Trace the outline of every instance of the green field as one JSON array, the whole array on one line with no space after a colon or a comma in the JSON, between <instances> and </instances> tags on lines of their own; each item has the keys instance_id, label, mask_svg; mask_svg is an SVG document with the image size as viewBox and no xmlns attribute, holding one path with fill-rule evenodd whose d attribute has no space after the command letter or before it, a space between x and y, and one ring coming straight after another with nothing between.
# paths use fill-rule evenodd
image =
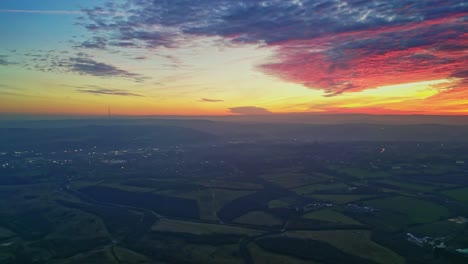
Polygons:
<instances>
[{"instance_id":1,"label":"green field","mask_svg":"<svg viewBox=\"0 0 468 264\"><path fill-rule=\"evenodd\" d=\"M157 235L150 236L139 243L144 244L147 249L158 254L158 260L161 260L161 263L193 263L222 264L240 264L244 263L242 257L239 253L239 247L237 243L215 243L209 240L203 242L197 241L189 241L182 236L175 234L155 234Z\"/></svg>"},{"instance_id":2,"label":"green field","mask_svg":"<svg viewBox=\"0 0 468 264\"><path fill-rule=\"evenodd\" d=\"M444 194L454 199L459 200L459 201L468 203L468 188L464 188L460 189L456 189L442 192Z\"/></svg>"},{"instance_id":3,"label":"green field","mask_svg":"<svg viewBox=\"0 0 468 264\"><path fill-rule=\"evenodd\" d=\"M283 221L280 219L270 214L260 211L253 211L239 217L234 220L235 223L248 224L252 225L267 226L277 226L282 225Z\"/></svg>"},{"instance_id":4,"label":"green field","mask_svg":"<svg viewBox=\"0 0 468 264\"><path fill-rule=\"evenodd\" d=\"M114 247L115 256L120 260L120 262L131 264L148 263L155 262L136 252L126 249L127 248Z\"/></svg>"},{"instance_id":5,"label":"green field","mask_svg":"<svg viewBox=\"0 0 468 264\"><path fill-rule=\"evenodd\" d=\"M195 263L218 264L243 264L244 262L240 255L238 253L238 245L234 244L215 246L208 245L190 244L185 244L181 249L181 254L185 256L189 260Z\"/></svg>"},{"instance_id":6,"label":"green field","mask_svg":"<svg viewBox=\"0 0 468 264\"><path fill-rule=\"evenodd\" d=\"M286 199L278 199L276 200L272 200L268 202L268 208L287 208L293 204L293 202Z\"/></svg>"},{"instance_id":7,"label":"green field","mask_svg":"<svg viewBox=\"0 0 468 264\"><path fill-rule=\"evenodd\" d=\"M415 198L400 196L392 197L374 200L364 202L365 205L374 207L387 212L392 212L398 214L407 218L410 223L430 223L442 219L446 218L450 216L450 212L446 208L441 206L434 203L421 200Z\"/></svg>"},{"instance_id":8,"label":"green field","mask_svg":"<svg viewBox=\"0 0 468 264\"><path fill-rule=\"evenodd\" d=\"M303 260L285 255L277 254L267 251L263 249L254 243L249 243L248 249L253 259L255 264L320 264L320 263L307 260Z\"/></svg>"},{"instance_id":9,"label":"green field","mask_svg":"<svg viewBox=\"0 0 468 264\"><path fill-rule=\"evenodd\" d=\"M460 233L463 231L464 225L451 222L447 220L441 221L412 227L407 231L419 237L429 236L432 237L448 237L454 234Z\"/></svg>"},{"instance_id":10,"label":"green field","mask_svg":"<svg viewBox=\"0 0 468 264\"><path fill-rule=\"evenodd\" d=\"M314 184L301 187L294 189L295 192L300 195L308 194L313 193L319 191L327 191L344 189L348 187L346 184L342 183L333 183L329 184Z\"/></svg>"},{"instance_id":11,"label":"green field","mask_svg":"<svg viewBox=\"0 0 468 264\"><path fill-rule=\"evenodd\" d=\"M371 235L370 231L356 230L344 230L342 231L297 231L287 232L288 236L306 239L319 240L327 243L346 253L354 255L383 264L394 264L405 263L404 259L394 252L378 244L371 240Z\"/></svg>"},{"instance_id":12,"label":"green field","mask_svg":"<svg viewBox=\"0 0 468 264\"><path fill-rule=\"evenodd\" d=\"M0 227L0 241L2 241L2 240L10 238L16 236L14 235L16 234L11 231L7 229Z\"/></svg>"},{"instance_id":13,"label":"green field","mask_svg":"<svg viewBox=\"0 0 468 264\"><path fill-rule=\"evenodd\" d=\"M325 209L321 210L305 214L302 218L318 220L336 223L347 225L361 225L361 223L343 214L332 209Z\"/></svg>"},{"instance_id":14,"label":"green field","mask_svg":"<svg viewBox=\"0 0 468 264\"><path fill-rule=\"evenodd\" d=\"M162 219L152 227L152 231L170 232L179 233L187 233L196 235L219 234L231 234L252 236L261 234L262 232L254 229L242 228L244 227L229 226L217 224L209 224L192 222L177 220Z\"/></svg>"},{"instance_id":15,"label":"green field","mask_svg":"<svg viewBox=\"0 0 468 264\"><path fill-rule=\"evenodd\" d=\"M156 191L154 191L154 188L150 187L137 186L133 186L122 184L117 182L113 182L115 183L108 181L105 182L102 182L97 185L102 186L104 186L118 189L131 192L152 192L159 193ZM163 191L159 192L162 194L165 192Z\"/></svg>"},{"instance_id":16,"label":"green field","mask_svg":"<svg viewBox=\"0 0 468 264\"><path fill-rule=\"evenodd\" d=\"M225 180L203 180L205 181L200 181L194 182L197 184L204 187L211 188L234 188L241 189L254 190L252 189L258 190L263 189L263 186L259 184L244 182Z\"/></svg>"},{"instance_id":17,"label":"green field","mask_svg":"<svg viewBox=\"0 0 468 264\"><path fill-rule=\"evenodd\" d=\"M150 259L142 255L127 249L118 247L114 247L112 248L106 248L101 250L97 250L89 252L81 253L69 258L61 260L65 264L79 264L88 263L111 264L121 263L130 264L141 264L148 263L161 264L164 262L158 262Z\"/></svg>"},{"instance_id":18,"label":"green field","mask_svg":"<svg viewBox=\"0 0 468 264\"><path fill-rule=\"evenodd\" d=\"M97 250L80 254L77 255L63 260L65 264L69 264L90 263L96 263L111 264L116 263L117 260L116 260L112 254L110 249L104 249L102 250Z\"/></svg>"},{"instance_id":19,"label":"green field","mask_svg":"<svg viewBox=\"0 0 468 264\"><path fill-rule=\"evenodd\" d=\"M361 195L333 194L329 194L325 195L319 194L310 194L312 195L307 195L307 197L326 201L338 204L345 204L371 197L373 196L367 195Z\"/></svg>"},{"instance_id":20,"label":"green field","mask_svg":"<svg viewBox=\"0 0 468 264\"><path fill-rule=\"evenodd\" d=\"M435 186L420 184L416 184L404 182L389 180L382 180L384 181L379 181L379 183L383 183L391 185L396 187L399 189L404 189L412 191L428 192L432 191L436 188Z\"/></svg>"},{"instance_id":21,"label":"green field","mask_svg":"<svg viewBox=\"0 0 468 264\"><path fill-rule=\"evenodd\" d=\"M338 169L339 172L344 173L353 177L360 178L360 179L369 178L380 178L387 177L391 175L389 172L380 170L370 170L359 168L355 168L349 167L351 168L344 168Z\"/></svg>"},{"instance_id":22,"label":"green field","mask_svg":"<svg viewBox=\"0 0 468 264\"><path fill-rule=\"evenodd\" d=\"M288 173L281 173L269 174L261 175L262 178L272 183L280 186L286 188L295 188L301 186L322 182L327 179L327 176L321 174L317 174L311 175L303 173L290 172Z\"/></svg>"}]
</instances>

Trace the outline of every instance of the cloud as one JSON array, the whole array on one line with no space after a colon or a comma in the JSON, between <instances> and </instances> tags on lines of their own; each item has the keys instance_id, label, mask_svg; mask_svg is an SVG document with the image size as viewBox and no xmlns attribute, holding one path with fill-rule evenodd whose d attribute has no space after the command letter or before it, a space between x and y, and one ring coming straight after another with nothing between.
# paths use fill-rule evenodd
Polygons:
<instances>
[{"instance_id":1,"label":"cloud","mask_svg":"<svg viewBox=\"0 0 468 264\"><path fill-rule=\"evenodd\" d=\"M21 55L28 58L26 63L22 63L22 67L31 68L43 72L68 73L72 73L82 75L87 75L105 78L121 78L131 80L137 82L142 82L150 78L140 74L131 72L120 68L111 64L98 61L92 56L86 53L81 52L73 53L49 50L51 51L38 51L34 53L26 53Z\"/></svg>"},{"instance_id":2,"label":"cloud","mask_svg":"<svg viewBox=\"0 0 468 264\"><path fill-rule=\"evenodd\" d=\"M81 85L83 86L71 85L63 84L60 86L66 87L73 88L78 92L83 93L87 93L97 95L110 95L123 96L144 97L143 95L125 90L121 89L110 89L95 85Z\"/></svg>"},{"instance_id":3,"label":"cloud","mask_svg":"<svg viewBox=\"0 0 468 264\"><path fill-rule=\"evenodd\" d=\"M462 69L462 70L454 72L453 73L451 76L452 77L459 78L463 78L467 79L468 77L468 70L464 69Z\"/></svg>"},{"instance_id":4,"label":"cloud","mask_svg":"<svg viewBox=\"0 0 468 264\"><path fill-rule=\"evenodd\" d=\"M229 108L229 111L232 113L244 115L266 115L271 114L273 113L264 108L253 106L243 106L241 107L237 107Z\"/></svg>"},{"instance_id":5,"label":"cloud","mask_svg":"<svg viewBox=\"0 0 468 264\"><path fill-rule=\"evenodd\" d=\"M61 15L82 15L86 13L80 10L28 10L14 9L16 10L11 9L7 10L3 9L4 10L0 10L0 13L16 13L35 14L42 14Z\"/></svg>"},{"instance_id":6,"label":"cloud","mask_svg":"<svg viewBox=\"0 0 468 264\"><path fill-rule=\"evenodd\" d=\"M116 67L105 63L99 62L89 58L78 57L74 57L69 60L70 64L69 65L71 71L81 74L99 76L114 76L130 78L137 76L137 74L131 73L127 71L119 69Z\"/></svg>"},{"instance_id":7,"label":"cloud","mask_svg":"<svg viewBox=\"0 0 468 264\"><path fill-rule=\"evenodd\" d=\"M16 63L8 61L7 58L9 58L5 55L0 55L0 66L5 66L12 65L16 64Z\"/></svg>"},{"instance_id":8,"label":"cloud","mask_svg":"<svg viewBox=\"0 0 468 264\"><path fill-rule=\"evenodd\" d=\"M198 101L201 102L206 102L211 103L224 102L224 100L216 99L202 98Z\"/></svg>"},{"instance_id":9,"label":"cloud","mask_svg":"<svg viewBox=\"0 0 468 264\"><path fill-rule=\"evenodd\" d=\"M147 77L121 69L117 67L107 63L97 61L92 57L85 53L78 53L69 57L63 57L60 53L59 55L51 53L52 54L43 54L31 61L36 62L35 68L41 71L64 72L70 72L82 75L88 75L107 78L113 78L113 77L130 79L136 82L141 82L147 79Z\"/></svg>"},{"instance_id":10,"label":"cloud","mask_svg":"<svg viewBox=\"0 0 468 264\"><path fill-rule=\"evenodd\" d=\"M110 89L95 87L97 88L91 89L77 89L77 91L83 93L87 93L97 95L110 95L121 96L140 97L145 97L139 94L129 92L125 90L115 89Z\"/></svg>"},{"instance_id":11,"label":"cloud","mask_svg":"<svg viewBox=\"0 0 468 264\"><path fill-rule=\"evenodd\" d=\"M185 34L208 36L221 36L229 38L237 42L264 42L270 44L293 40L301 40L360 30L371 30L389 26L402 25L423 20L432 20L462 13L464 5L460 0L430 0L430 3L411 0L389 1L349 1L327 0L272 0L268 1L254 0L242 0L238 1L224 0L206 0L194 2L190 0L164 1L141 0L137 1L127 1L123 4L88 10L89 25L93 25L102 30L112 30L116 38L122 38L152 42L153 40L167 39L163 42L176 42L178 34L169 34L168 29L175 29L179 32ZM125 10L126 15L106 16L100 16L98 12L111 12L122 14Z\"/></svg>"},{"instance_id":12,"label":"cloud","mask_svg":"<svg viewBox=\"0 0 468 264\"><path fill-rule=\"evenodd\" d=\"M88 14L91 12L97 15L104 15L108 14L119 15L119 14L114 12L110 13L106 11L102 10L101 11L97 10L92 11L76 10L38 10L16 9L0 9L0 13L8 13L29 14L35 14L56 15L83 15Z\"/></svg>"},{"instance_id":13,"label":"cloud","mask_svg":"<svg viewBox=\"0 0 468 264\"><path fill-rule=\"evenodd\" d=\"M287 81L299 83L311 88L325 90L330 96L348 92L353 92L388 85L456 77L460 77L460 72L465 68L464 64L468 57L463 52L462 27L460 27L460 17L456 16L448 18L411 24L404 27L399 26L370 31L357 31L318 38L311 40L291 41L286 45L282 45L278 47L277 61L270 62L260 66L260 70ZM441 47L442 42L445 47Z\"/></svg>"},{"instance_id":14,"label":"cloud","mask_svg":"<svg viewBox=\"0 0 468 264\"><path fill-rule=\"evenodd\" d=\"M8 61L0 57L0 65L5 66L10 64Z\"/></svg>"},{"instance_id":15,"label":"cloud","mask_svg":"<svg viewBox=\"0 0 468 264\"><path fill-rule=\"evenodd\" d=\"M113 4L87 10L87 19L83 24L94 36L104 38L109 46L125 47L121 43L134 47L148 48L177 47L193 38L209 36L221 37L231 43L260 45L264 48L272 48L276 53L269 61L257 67L260 71L286 81L302 84L312 89L324 90L328 96L374 88L378 86L445 78L458 78L466 60L467 37L465 30L467 4L460 0L429 0L425 1L403 0L396 1L378 0L371 1L309 0L235 0L190 0L160 1L146 0L132 1L128 0L121 4ZM101 16L99 12L113 13L118 15Z\"/></svg>"},{"instance_id":16,"label":"cloud","mask_svg":"<svg viewBox=\"0 0 468 264\"><path fill-rule=\"evenodd\" d=\"M107 39L102 37L94 36L92 39L84 41L74 46L78 48L97 49L105 49L107 45Z\"/></svg>"}]
</instances>

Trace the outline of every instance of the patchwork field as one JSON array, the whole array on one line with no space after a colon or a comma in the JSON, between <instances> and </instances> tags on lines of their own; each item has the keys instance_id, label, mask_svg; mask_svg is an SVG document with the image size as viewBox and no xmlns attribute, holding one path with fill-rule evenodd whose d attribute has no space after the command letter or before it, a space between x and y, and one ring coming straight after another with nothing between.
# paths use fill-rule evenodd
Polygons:
<instances>
[{"instance_id":1,"label":"patchwork field","mask_svg":"<svg viewBox=\"0 0 468 264\"><path fill-rule=\"evenodd\" d=\"M467 223L462 222L468 211L466 178L468 167L454 164L453 159L467 150L457 144L453 153L441 158L439 169L449 172L425 173L430 169L422 165L432 163L444 149L437 142L420 149L406 142L400 144L356 142L348 143L291 143L286 142L195 145L154 150L144 148L125 151L126 168L102 163L112 155L106 150L89 150L100 154L77 153L63 158L75 161L60 165L56 162L58 154L43 154L52 163L28 168L28 159L37 157L35 152L24 158L12 153L0 154L0 263L4 264L64 264L98 263L109 264L160 264L164 263L263 264L394 264L407 263L442 264L466 264L466 258L458 262L457 249L468 247ZM447 248L437 256L430 241L422 245L407 239L410 232L419 238L432 237L444 242ZM405 154L416 150L430 156L426 161L423 155L413 160ZM387 154L375 156L382 144L391 145ZM16 169L1 167L13 158ZM393 164L404 164L401 170L392 170ZM448 221L460 215L460 223Z\"/></svg>"},{"instance_id":2,"label":"patchwork field","mask_svg":"<svg viewBox=\"0 0 468 264\"><path fill-rule=\"evenodd\" d=\"M209 224L192 222L177 220L162 219L153 226L151 230L156 231L166 232L183 233L187 233L197 235L222 234L229 234L242 235L253 236L262 234L263 232L258 230L245 228L241 227L221 225L217 224Z\"/></svg>"},{"instance_id":3,"label":"patchwork field","mask_svg":"<svg viewBox=\"0 0 468 264\"><path fill-rule=\"evenodd\" d=\"M364 202L365 205L374 207L380 210L396 213L406 217L409 221L411 223L417 224L434 222L435 221L446 218L450 216L450 212L446 208L431 202L424 201L419 199L408 197L398 196L393 197L385 198L382 199L372 200Z\"/></svg>"},{"instance_id":4,"label":"patchwork field","mask_svg":"<svg viewBox=\"0 0 468 264\"><path fill-rule=\"evenodd\" d=\"M405 263L404 259L394 252L376 243L370 239L371 234L369 231L357 230L345 230L341 231L297 231L287 232L287 236L305 239L309 239L321 241L331 245L342 251L362 258L371 260L377 263L386 264L396 264Z\"/></svg>"}]
</instances>

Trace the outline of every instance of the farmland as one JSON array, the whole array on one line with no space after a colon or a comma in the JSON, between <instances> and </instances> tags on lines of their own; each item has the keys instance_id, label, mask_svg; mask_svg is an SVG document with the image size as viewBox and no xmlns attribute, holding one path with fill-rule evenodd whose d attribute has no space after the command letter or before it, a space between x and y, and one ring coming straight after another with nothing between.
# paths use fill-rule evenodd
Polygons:
<instances>
[{"instance_id":1,"label":"farmland","mask_svg":"<svg viewBox=\"0 0 468 264\"><path fill-rule=\"evenodd\" d=\"M293 237L299 237L305 239L310 239L325 242L347 253L361 257L365 259L369 259L377 263L385 264L398 263L404 263L404 259L394 252L374 242L370 238L370 232L359 230L348 230L344 231L323 231L309 232L311 231L303 232L291 232L286 235Z\"/></svg>"},{"instance_id":2,"label":"farmland","mask_svg":"<svg viewBox=\"0 0 468 264\"><path fill-rule=\"evenodd\" d=\"M407 216L410 223L413 223L417 224L434 222L441 219L447 219L450 215L449 211L445 208L436 204L421 200L408 197L396 196L389 198L375 200L371 200L364 203L367 205L372 206L382 210L395 212L397 214L403 215Z\"/></svg>"},{"instance_id":3,"label":"farmland","mask_svg":"<svg viewBox=\"0 0 468 264\"><path fill-rule=\"evenodd\" d=\"M333 222L348 225L360 225L362 224L353 219L339 212L329 209L324 209L322 210L321 210L305 214L303 217L308 219L312 219L330 222Z\"/></svg>"},{"instance_id":4,"label":"farmland","mask_svg":"<svg viewBox=\"0 0 468 264\"><path fill-rule=\"evenodd\" d=\"M5 263L226 263L292 263L302 264L367 263L371 264L416 263L421 259L427 264L464 263L465 257L457 253L457 249L468 248L466 237L468 211L466 178L468 167L454 162L463 151L458 144L415 143L363 142L312 143L278 142L233 143L217 141L211 144L198 144L140 147L123 146L119 149L98 148L54 151L47 148L28 152L6 152L0 156L0 214L0 262ZM445 250L436 256L432 247L444 242ZM382 144L388 152L380 153Z\"/></svg>"},{"instance_id":5,"label":"farmland","mask_svg":"<svg viewBox=\"0 0 468 264\"><path fill-rule=\"evenodd\" d=\"M443 192L444 194L452 198L462 202L468 202L468 188L463 188L459 189L455 189Z\"/></svg>"}]
</instances>

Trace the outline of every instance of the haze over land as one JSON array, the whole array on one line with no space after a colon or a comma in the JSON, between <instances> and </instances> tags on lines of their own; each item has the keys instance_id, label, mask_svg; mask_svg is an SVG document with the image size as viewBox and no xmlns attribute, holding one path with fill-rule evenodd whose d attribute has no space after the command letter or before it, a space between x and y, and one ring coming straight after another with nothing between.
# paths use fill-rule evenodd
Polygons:
<instances>
[{"instance_id":1,"label":"haze over land","mask_svg":"<svg viewBox=\"0 0 468 264\"><path fill-rule=\"evenodd\" d=\"M356 114L314 114L292 113L284 114L252 115L205 116L185 116L175 115L153 116L135 116L111 115L110 119L116 121L128 122L145 120L149 123L153 120L163 120L167 119L178 120L206 120L223 122L272 123L314 124L382 124L405 125L418 125L429 124L452 125L463 126L468 125L468 116L458 115L382 115ZM73 123L72 121L84 123L95 123L101 120L109 120L109 116L97 115L92 116L74 115L29 115L5 114L0 116L0 127L18 126L27 127L34 125L46 125L55 123L49 121L63 121L67 120Z\"/></svg>"}]
</instances>

